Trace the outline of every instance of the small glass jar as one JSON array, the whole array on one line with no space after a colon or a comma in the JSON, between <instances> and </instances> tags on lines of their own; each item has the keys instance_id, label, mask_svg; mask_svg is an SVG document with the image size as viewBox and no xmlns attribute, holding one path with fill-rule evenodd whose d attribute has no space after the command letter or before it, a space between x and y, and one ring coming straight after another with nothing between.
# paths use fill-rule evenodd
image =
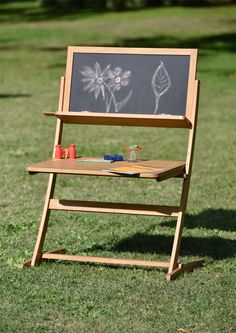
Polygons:
<instances>
[{"instance_id":1,"label":"small glass jar","mask_svg":"<svg viewBox=\"0 0 236 333\"><path fill-rule=\"evenodd\" d=\"M126 147L126 158L127 162L135 162L139 160L140 160L141 154L141 147L140 147L137 145L128 145L130 146Z\"/></svg>"}]
</instances>

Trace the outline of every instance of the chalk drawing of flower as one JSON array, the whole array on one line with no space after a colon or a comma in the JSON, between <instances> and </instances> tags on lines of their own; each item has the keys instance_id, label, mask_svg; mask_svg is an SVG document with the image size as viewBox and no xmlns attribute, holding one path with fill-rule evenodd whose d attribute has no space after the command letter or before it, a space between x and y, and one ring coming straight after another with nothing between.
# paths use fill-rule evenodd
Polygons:
<instances>
[{"instance_id":1,"label":"chalk drawing of flower","mask_svg":"<svg viewBox=\"0 0 236 333\"><path fill-rule=\"evenodd\" d=\"M123 73L121 68L117 67L113 70L110 69L111 65L109 64L103 71L100 66L96 61L94 69L86 65L80 73L85 77L81 80L86 84L84 87L84 91L88 91L90 93L95 91L95 98L96 100L101 92L101 94L103 99L105 100L106 112L110 112L112 107L115 112L119 112L128 102L132 95L132 90L130 90L127 96L122 101L117 102L115 92L119 91L123 87L127 87L129 84L129 78L131 75L131 71L124 71Z\"/></svg>"},{"instance_id":2,"label":"chalk drawing of flower","mask_svg":"<svg viewBox=\"0 0 236 333\"><path fill-rule=\"evenodd\" d=\"M108 65L102 72L100 65L96 62L93 70L90 66L85 66L83 71L81 71L81 74L86 77L82 79L82 82L84 82L88 84L84 87L84 91L88 90L89 93L95 91L95 98L97 99L101 91L101 93L104 100L105 98L105 82L107 78L107 74L110 72L109 69L110 65Z\"/></svg>"},{"instance_id":3,"label":"chalk drawing of flower","mask_svg":"<svg viewBox=\"0 0 236 333\"><path fill-rule=\"evenodd\" d=\"M129 78L131 74L131 71L124 71L122 74L122 69L119 67L117 67L113 70L115 71L110 71L109 76L110 81L109 83L110 87L114 87L114 90L118 91L119 90L120 90L122 86L128 86L129 82Z\"/></svg>"}]
</instances>

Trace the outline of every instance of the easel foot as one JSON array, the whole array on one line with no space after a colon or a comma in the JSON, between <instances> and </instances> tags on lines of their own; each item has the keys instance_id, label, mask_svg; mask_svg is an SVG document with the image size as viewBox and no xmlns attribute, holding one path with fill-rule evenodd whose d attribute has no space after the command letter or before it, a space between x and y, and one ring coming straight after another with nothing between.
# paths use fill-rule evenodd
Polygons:
<instances>
[{"instance_id":1,"label":"easel foot","mask_svg":"<svg viewBox=\"0 0 236 333\"><path fill-rule=\"evenodd\" d=\"M19 268L23 269L24 268L30 267L34 267L38 265L33 266L31 265L32 259L32 258L28 260L23 262L23 263L19 265ZM61 249L52 251L50 251L50 253L55 254L65 254L66 250L65 248ZM43 253L42 255L41 253L41 259L39 261L39 265L42 260Z\"/></svg>"},{"instance_id":2,"label":"easel foot","mask_svg":"<svg viewBox=\"0 0 236 333\"><path fill-rule=\"evenodd\" d=\"M32 258L30 259L26 261L25 261L19 265L20 270L21 269L29 267L31 267L31 264Z\"/></svg>"},{"instance_id":3,"label":"easel foot","mask_svg":"<svg viewBox=\"0 0 236 333\"><path fill-rule=\"evenodd\" d=\"M178 264L178 267L172 271L173 272L168 273L166 277L167 281L171 281L178 277L180 275L185 272L190 272L194 270L195 268L200 267L205 263L205 260L203 259L199 259L185 264Z\"/></svg>"}]
</instances>

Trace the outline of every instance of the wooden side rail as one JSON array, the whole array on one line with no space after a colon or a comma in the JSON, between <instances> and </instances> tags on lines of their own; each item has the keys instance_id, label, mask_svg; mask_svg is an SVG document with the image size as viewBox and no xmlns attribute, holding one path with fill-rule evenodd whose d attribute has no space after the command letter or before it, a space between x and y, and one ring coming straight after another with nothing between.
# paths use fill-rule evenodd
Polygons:
<instances>
[{"instance_id":1,"label":"wooden side rail","mask_svg":"<svg viewBox=\"0 0 236 333\"><path fill-rule=\"evenodd\" d=\"M178 206L169 206L137 204L120 203L106 202L80 201L72 200L67 200L51 199L49 203L49 209L54 210L76 211L85 212L113 213L120 214L140 215L157 216L165 216L176 217L178 216L179 208Z\"/></svg>"}]
</instances>

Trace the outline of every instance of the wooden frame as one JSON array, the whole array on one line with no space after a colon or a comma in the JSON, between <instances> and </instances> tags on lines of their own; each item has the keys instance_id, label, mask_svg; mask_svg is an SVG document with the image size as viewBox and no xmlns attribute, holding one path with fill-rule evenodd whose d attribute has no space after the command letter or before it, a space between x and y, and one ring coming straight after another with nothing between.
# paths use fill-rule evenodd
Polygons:
<instances>
[{"instance_id":1,"label":"wooden frame","mask_svg":"<svg viewBox=\"0 0 236 333\"><path fill-rule=\"evenodd\" d=\"M194 93L194 85L197 62L197 49L160 49L154 48L150 49L144 48L119 48L87 47L78 47L72 46L68 48L66 71L66 75L64 89L64 95L60 111L55 113L44 113L48 116L55 116L67 123L80 124L112 125L131 126L160 127L191 128L192 115L191 106ZM170 55L189 56L191 60L190 59L186 108L185 116L148 115L144 114L139 115L135 114L96 113L90 112L73 112L69 111L70 88L71 84L72 73L73 55L77 53L85 54L89 53L100 54L120 54L133 55L137 54L142 55Z\"/></svg>"},{"instance_id":2,"label":"wooden frame","mask_svg":"<svg viewBox=\"0 0 236 333\"><path fill-rule=\"evenodd\" d=\"M148 205L138 204L94 202L70 200L59 200L53 198L58 173L66 174L100 176L121 177L122 175L108 173L104 171L104 165L93 163L82 163L82 165L70 160L46 161L34 164L27 168L29 173L49 173L49 180L43 212L33 255L31 259L23 263L21 267L35 266L45 259L56 259L97 263L120 264L168 268L167 280L173 279L185 271L190 271L204 263L203 258L187 264L180 264L178 260L184 223L184 217L187 205L193 158L196 130L199 89L199 83L195 78L197 55L197 50L162 49L100 48L82 47L69 47L67 61L66 78L61 77L59 104L58 111L54 113L46 113L46 115L57 117L57 121L54 145L61 143L64 123L73 124L95 124L137 126L187 128L189 132L189 137L185 161L147 161L150 166L163 166L159 173L141 173L136 177L153 179L157 181L163 181L168 178L177 177L182 179L182 192L179 206ZM120 115L114 114L73 112L69 111L70 83L71 79L73 52L86 53L153 54L190 55L190 63L186 109L185 116L142 115L124 114ZM64 249L51 252L43 253L43 246L48 226L51 210L58 210L109 213L160 216L170 216L177 219L176 227L170 261L166 262L89 257L66 255ZM121 164L127 162L116 162Z\"/></svg>"}]
</instances>

